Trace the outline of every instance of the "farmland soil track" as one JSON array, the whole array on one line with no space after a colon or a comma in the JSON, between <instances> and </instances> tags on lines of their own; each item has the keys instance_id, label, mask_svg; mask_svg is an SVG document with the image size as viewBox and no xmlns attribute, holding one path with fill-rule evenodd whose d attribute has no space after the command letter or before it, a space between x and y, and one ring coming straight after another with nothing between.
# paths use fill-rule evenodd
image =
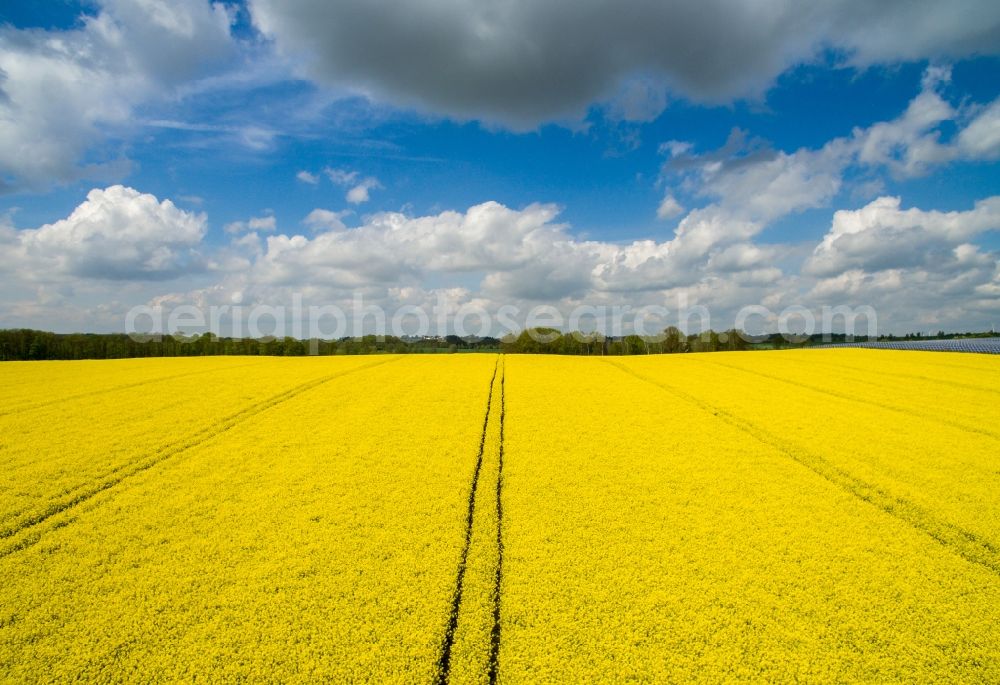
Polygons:
<instances>
[{"instance_id":1,"label":"farmland soil track","mask_svg":"<svg viewBox=\"0 0 1000 685\"><path fill-rule=\"evenodd\" d=\"M107 472L99 483L89 483L90 487L63 500L54 502L44 509L21 519L0 530L0 540L7 540L21 535L20 539L12 540L0 548L0 559L31 546L41 540L41 532L32 530L57 515L69 511L99 494L116 486L133 476L154 467L168 459L200 445L269 409L337 378L397 361L397 357L326 375L298 385L247 407L178 441L169 444L152 453Z\"/></svg>"},{"instance_id":2,"label":"farmland soil track","mask_svg":"<svg viewBox=\"0 0 1000 685\"><path fill-rule=\"evenodd\" d=\"M487 437L490 431L490 419L493 408L494 390L498 376L500 380L498 397L500 441L498 457L496 489L496 512L498 517L495 543L498 547L498 559L490 591L492 625L490 630L489 661L489 681L494 684L496 677L496 659L499 649L499 600L502 554L501 528L502 506L500 500L502 484L502 465L505 371L501 356L497 362L491 379L478 451L470 488L465 525L465 536L457 573L454 593L436 672L436 682L442 685L450 681L456 636L459 628L459 619L462 612L466 576L473 539L474 526L478 511L476 504L487 445Z\"/></svg>"},{"instance_id":3,"label":"farmland soil track","mask_svg":"<svg viewBox=\"0 0 1000 685\"><path fill-rule=\"evenodd\" d=\"M908 408L870 400L860 396L785 378L779 375L746 368L713 360L701 360L705 363L775 381L801 389L805 389L833 397L874 407L880 410L884 410L938 423L963 431L984 435L1000 441L1000 433L976 426L971 426L965 423L948 419L936 413L918 411Z\"/></svg>"},{"instance_id":4,"label":"farmland soil track","mask_svg":"<svg viewBox=\"0 0 1000 685\"><path fill-rule=\"evenodd\" d=\"M979 385L925 375L861 367L842 363L819 362L792 357L785 357L782 362L796 364L805 370L819 366L835 371L849 370L871 377L877 376L910 380L914 380L964 390L995 394L1000 394L1000 389L983 385ZM971 370L968 366L938 363L934 365L943 368L953 368L967 372ZM878 382L866 381L870 384L878 385Z\"/></svg>"},{"instance_id":5,"label":"farmland soil track","mask_svg":"<svg viewBox=\"0 0 1000 685\"><path fill-rule=\"evenodd\" d=\"M1000 550L991 541L940 518L911 501L893 494L878 486L868 483L839 467L820 455L790 444L758 425L727 410L704 401L677 388L666 385L633 370L618 361L602 360L623 372L661 389L714 415L717 419L742 430L757 440L774 448L850 494L925 533L943 546L970 562L983 566L995 574L1000 575Z\"/></svg>"},{"instance_id":6,"label":"farmland soil track","mask_svg":"<svg viewBox=\"0 0 1000 685\"><path fill-rule=\"evenodd\" d=\"M501 641L501 591L503 568L503 513L502 496L504 443L505 401L505 372L501 379L500 402L498 465L496 488L496 505L497 527L496 535L497 559L492 596L493 616L493 623L491 632L489 666L489 685L494 685L498 682L499 662L499 653Z\"/></svg>"},{"instance_id":7,"label":"farmland soil track","mask_svg":"<svg viewBox=\"0 0 1000 685\"><path fill-rule=\"evenodd\" d=\"M210 368L176 374L166 375L144 380L139 382L123 384L89 391L45 401L20 405L0 411L0 418L7 416L28 412L58 404L70 402L80 399L146 386L192 376L218 372L218 369ZM257 361L229 367L225 370L231 370L259 365L264 362Z\"/></svg>"}]
</instances>

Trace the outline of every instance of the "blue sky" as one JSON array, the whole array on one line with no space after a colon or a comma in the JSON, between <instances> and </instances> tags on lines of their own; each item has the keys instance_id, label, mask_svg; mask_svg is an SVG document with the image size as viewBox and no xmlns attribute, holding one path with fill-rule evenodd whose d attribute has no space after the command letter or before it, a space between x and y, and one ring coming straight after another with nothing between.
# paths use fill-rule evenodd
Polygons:
<instances>
[{"instance_id":1,"label":"blue sky","mask_svg":"<svg viewBox=\"0 0 1000 685\"><path fill-rule=\"evenodd\" d=\"M779 3L709 2L698 8L651 3L506 3L495 13L469 2L410 3L405 18L385 19L368 3L253 0L249 5L211 5L204 1L111 0L96 2L9 3L0 9L0 190L6 294L0 296L0 325L64 330L120 330L129 307L231 301L234 293L262 304L285 304L296 291L317 303L346 302L358 292L386 308L432 303L441 294L494 311L501 306L657 305L674 310L679 297L711 308L715 327L729 327L741 307L761 304L776 314L784 307L873 306L883 331L984 328L1000 322L1000 192L1000 13L990 2L960 2L947 13L933 3L829 3L816 17ZM635 20L619 20L623 5L633 10Z\"/></svg>"}]
</instances>

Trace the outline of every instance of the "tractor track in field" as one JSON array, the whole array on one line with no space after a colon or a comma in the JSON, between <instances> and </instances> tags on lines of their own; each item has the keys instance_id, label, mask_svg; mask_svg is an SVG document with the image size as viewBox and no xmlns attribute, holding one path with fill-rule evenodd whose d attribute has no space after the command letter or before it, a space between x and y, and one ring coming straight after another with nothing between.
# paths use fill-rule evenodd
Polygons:
<instances>
[{"instance_id":1,"label":"tractor track in field","mask_svg":"<svg viewBox=\"0 0 1000 685\"><path fill-rule=\"evenodd\" d=\"M463 597L465 575L472 541L476 508L476 497L483 465L495 384L499 374L500 378L499 401L500 405L499 422L500 435L499 458L496 488L498 519L496 541L499 554L491 591L491 599L493 604L489 668L490 683L495 683L497 672L496 658L499 651L499 598L502 558L502 505L500 499L502 484L502 462L505 373L499 358L489 385L489 392L476 462L472 478L467 507L464 543L459 562L450 610L436 670L435 683L444 685L450 681L451 665L455 636L458 629Z\"/></svg>"},{"instance_id":2,"label":"tractor track in field","mask_svg":"<svg viewBox=\"0 0 1000 685\"><path fill-rule=\"evenodd\" d=\"M256 361L251 363L237 365L223 369L206 369L159 377L143 381L90 391L37 403L17 406L0 412L0 418L12 415L28 412L62 403L109 393L145 386L196 375L245 368L258 365L263 362Z\"/></svg>"},{"instance_id":3,"label":"tractor track in field","mask_svg":"<svg viewBox=\"0 0 1000 685\"><path fill-rule=\"evenodd\" d=\"M760 442L775 449L849 494L871 505L930 537L947 549L969 562L979 565L1000 576L1000 549L992 542L977 534L941 519L917 504L858 478L819 455L787 442L758 425L720 407L715 406L681 390L664 384L637 372L617 361L603 360L624 373L654 386L711 414L721 421L741 430Z\"/></svg>"},{"instance_id":4,"label":"tractor track in field","mask_svg":"<svg viewBox=\"0 0 1000 685\"><path fill-rule=\"evenodd\" d=\"M499 653L501 641L501 591L503 567L503 555L504 551L502 535L503 531L503 513L502 498L504 443L505 411L505 372L501 378L499 432L498 467L496 489L496 505L497 527L496 543L497 547L497 561L492 592L492 613L493 621L491 631L488 677L490 685L494 685L498 682L499 664Z\"/></svg>"},{"instance_id":5,"label":"tractor track in field","mask_svg":"<svg viewBox=\"0 0 1000 685\"><path fill-rule=\"evenodd\" d=\"M931 412L923 412L890 404L886 404L849 394L787 379L777 375L749 369L712 360L702 359L701 362L757 376L789 385L796 388L805 389L847 401L859 403L911 417L935 422L961 431L983 435L1000 441L1000 433L983 428L943 418Z\"/></svg>"},{"instance_id":6,"label":"tractor track in field","mask_svg":"<svg viewBox=\"0 0 1000 685\"><path fill-rule=\"evenodd\" d=\"M177 452L178 447L185 449L195 446L188 444L192 436L197 436L206 431L211 431L213 427L223 425L234 418L241 417L258 405L265 404L276 396L272 396L252 404L248 407L220 419L188 436L160 446L135 459L118 464L92 476L87 481L66 487L50 499L55 504L73 498L79 493L92 487L95 482L101 482L131 468L135 465L164 455L169 456ZM26 512L32 512L30 507L7 513L0 525L0 540L15 534ZM200 371L168 377L163 380L203 373L207 371ZM379 365L377 363L347 370L349 372ZM147 383L140 383L121 387L136 387ZM296 387L300 387L319 379L315 378ZM231 368L241 368L255 365L254 363Z\"/></svg>"},{"instance_id":7,"label":"tractor track in field","mask_svg":"<svg viewBox=\"0 0 1000 685\"><path fill-rule=\"evenodd\" d=\"M400 358L392 358L334 373L305 382L247 407L170 445L120 467L102 482L89 483L89 488L61 501L52 502L45 508L0 529L0 541L10 541L0 548L0 559L27 548L40 541L45 531L35 529L40 525L58 515L72 510L96 496L119 485L133 476L148 470L179 454L201 445L252 418L299 395L335 379L397 361ZM9 540L23 534L20 540Z\"/></svg>"},{"instance_id":8,"label":"tractor track in field","mask_svg":"<svg viewBox=\"0 0 1000 685\"><path fill-rule=\"evenodd\" d=\"M801 365L820 365L830 369L854 371L866 375L877 375L887 377L914 380L951 387L963 390L971 390L985 393L1000 394L1000 389L917 374L871 369L844 364L835 364L828 362L818 362L811 360L807 362L799 358L788 357L781 360L785 363L791 363ZM966 371L977 371L969 367L935 364L935 366L945 366L962 369ZM869 381L863 381L871 384L878 385Z\"/></svg>"}]
</instances>

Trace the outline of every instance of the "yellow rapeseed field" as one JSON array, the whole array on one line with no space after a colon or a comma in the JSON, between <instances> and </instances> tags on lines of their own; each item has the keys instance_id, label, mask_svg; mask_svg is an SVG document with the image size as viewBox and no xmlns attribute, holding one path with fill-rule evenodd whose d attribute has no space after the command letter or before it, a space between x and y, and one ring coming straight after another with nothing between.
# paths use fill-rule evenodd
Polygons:
<instances>
[{"instance_id":1,"label":"yellow rapeseed field","mask_svg":"<svg viewBox=\"0 0 1000 685\"><path fill-rule=\"evenodd\" d=\"M811 682L1000 682L1000 359L978 355L841 349L601 358L485 354L300 358L220 358L0 364L0 588L0 679L13 682L208 681L461 683L806 681Z\"/></svg>"}]
</instances>

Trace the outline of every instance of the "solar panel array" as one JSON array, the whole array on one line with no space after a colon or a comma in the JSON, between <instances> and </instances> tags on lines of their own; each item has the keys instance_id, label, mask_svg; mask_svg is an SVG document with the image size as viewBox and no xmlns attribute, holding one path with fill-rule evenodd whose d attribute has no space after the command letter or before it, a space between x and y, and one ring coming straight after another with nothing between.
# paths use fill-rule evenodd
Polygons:
<instances>
[{"instance_id":1,"label":"solar panel array","mask_svg":"<svg viewBox=\"0 0 1000 685\"><path fill-rule=\"evenodd\" d=\"M921 340L841 343L822 345L817 347L829 348L836 347L850 347L882 349L963 352L990 354L1000 354L1000 337L991 337L989 338L971 338L944 340Z\"/></svg>"}]
</instances>

